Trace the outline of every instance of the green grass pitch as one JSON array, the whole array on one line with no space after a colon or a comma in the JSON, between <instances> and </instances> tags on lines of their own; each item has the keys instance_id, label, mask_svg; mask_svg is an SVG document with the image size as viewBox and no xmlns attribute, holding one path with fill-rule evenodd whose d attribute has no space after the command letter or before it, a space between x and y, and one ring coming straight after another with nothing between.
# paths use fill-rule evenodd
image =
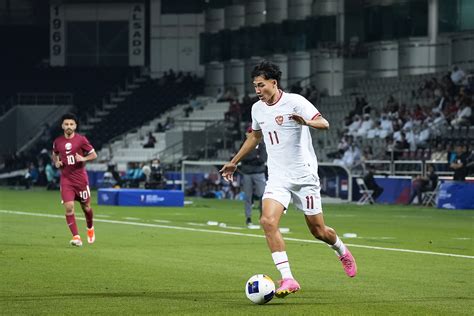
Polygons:
<instances>
[{"instance_id":1,"label":"green grass pitch","mask_svg":"<svg viewBox=\"0 0 474 316\"><path fill-rule=\"evenodd\" d=\"M284 235L287 240L287 249L293 274L302 286L301 291L282 299L275 298L265 306L253 305L245 296L244 287L246 279L257 273L267 274L275 280L279 279L261 230L250 230L244 227L243 202L197 199L183 208L150 208L93 206L96 217L96 244L87 245L83 216L77 204L76 212L84 246L77 249L69 245L70 234L65 222L59 192L48 192L38 189L30 191L16 191L3 188L0 193L0 314L64 314L73 315L102 314L130 315L141 314L166 315L442 315L474 315L474 210L440 210L431 208L381 205L359 206L349 204L324 206L326 224L335 228L340 236L346 233L356 233L358 238L343 238L357 260L359 273L354 279L347 278L334 252L323 244L314 242L305 225L302 214L291 208L282 220L281 226L290 228L290 233ZM209 220L224 223L227 227L205 225Z\"/></svg>"}]
</instances>

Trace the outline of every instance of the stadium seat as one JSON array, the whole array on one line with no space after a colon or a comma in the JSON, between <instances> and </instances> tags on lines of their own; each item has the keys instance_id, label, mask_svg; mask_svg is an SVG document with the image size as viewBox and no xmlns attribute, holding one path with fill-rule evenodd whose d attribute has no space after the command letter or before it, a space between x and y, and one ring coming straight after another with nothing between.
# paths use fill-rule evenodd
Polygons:
<instances>
[{"instance_id":1,"label":"stadium seat","mask_svg":"<svg viewBox=\"0 0 474 316\"><path fill-rule=\"evenodd\" d=\"M433 191L428 191L424 193L423 200L423 205L426 206L436 206L438 193L442 182L438 181L437 185Z\"/></svg>"},{"instance_id":2,"label":"stadium seat","mask_svg":"<svg viewBox=\"0 0 474 316\"><path fill-rule=\"evenodd\" d=\"M359 191L361 195L361 197L357 203L359 205L364 205L368 203L372 204L375 203L375 202L372 195L373 195L373 190L369 190L366 185L363 179L364 178L356 178L356 182L359 188Z\"/></svg>"}]
</instances>

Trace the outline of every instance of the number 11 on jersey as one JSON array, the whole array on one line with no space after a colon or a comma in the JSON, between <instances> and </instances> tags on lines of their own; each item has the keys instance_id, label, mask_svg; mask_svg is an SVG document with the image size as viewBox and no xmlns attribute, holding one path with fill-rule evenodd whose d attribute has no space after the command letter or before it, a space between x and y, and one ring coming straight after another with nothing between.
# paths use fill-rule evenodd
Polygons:
<instances>
[{"instance_id":1,"label":"number 11 on jersey","mask_svg":"<svg viewBox=\"0 0 474 316\"><path fill-rule=\"evenodd\" d=\"M279 140L278 135L276 131L273 131L273 135L275 136L272 136L272 132L268 132L271 144L271 145L278 144L279 144Z\"/></svg>"}]
</instances>

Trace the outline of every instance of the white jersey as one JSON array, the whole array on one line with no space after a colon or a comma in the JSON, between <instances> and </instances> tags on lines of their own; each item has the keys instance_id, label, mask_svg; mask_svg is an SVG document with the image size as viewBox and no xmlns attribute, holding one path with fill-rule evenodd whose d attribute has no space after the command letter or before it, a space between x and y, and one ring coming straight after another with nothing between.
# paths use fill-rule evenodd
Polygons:
<instances>
[{"instance_id":1,"label":"white jersey","mask_svg":"<svg viewBox=\"0 0 474 316\"><path fill-rule=\"evenodd\" d=\"M320 114L313 104L301 95L297 94L282 92L279 100L271 106L260 100L253 104L252 109L252 130L261 130L266 147L268 157L267 162L269 178L299 178L304 177L310 174L317 176L317 158L313 148L311 135L308 126L304 126L299 124L290 118L293 113L299 114L306 120L311 120L317 118Z\"/></svg>"}]
</instances>

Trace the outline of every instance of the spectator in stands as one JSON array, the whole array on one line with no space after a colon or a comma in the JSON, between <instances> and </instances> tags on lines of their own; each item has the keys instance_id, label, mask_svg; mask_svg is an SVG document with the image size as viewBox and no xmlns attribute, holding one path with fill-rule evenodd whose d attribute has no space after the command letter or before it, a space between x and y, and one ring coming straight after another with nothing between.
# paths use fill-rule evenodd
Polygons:
<instances>
[{"instance_id":1,"label":"spectator in stands","mask_svg":"<svg viewBox=\"0 0 474 316\"><path fill-rule=\"evenodd\" d=\"M362 155L361 159L364 164L365 164L366 161L373 160L374 156L372 146L368 145L363 148Z\"/></svg>"},{"instance_id":2,"label":"spectator in stands","mask_svg":"<svg viewBox=\"0 0 474 316\"><path fill-rule=\"evenodd\" d=\"M349 145L348 140L350 138L353 136L343 135L340 140L337 146L338 151L329 153L327 155L328 158L339 159L341 158Z\"/></svg>"},{"instance_id":3,"label":"spectator in stands","mask_svg":"<svg viewBox=\"0 0 474 316\"><path fill-rule=\"evenodd\" d=\"M351 135L355 136L360 127L362 123L361 119L359 115L355 115L351 124L349 125L348 130L348 134Z\"/></svg>"},{"instance_id":4,"label":"spectator in stands","mask_svg":"<svg viewBox=\"0 0 474 316\"><path fill-rule=\"evenodd\" d=\"M334 163L344 166L349 169L356 169L360 167L361 161L361 153L359 147L353 143L352 138L349 138L349 142L348 146L341 159L336 159L335 158Z\"/></svg>"},{"instance_id":5,"label":"spectator in stands","mask_svg":"<svg viewBox=\"0 0 474 316\"><path fill-rule=\"evenodd\" d=\"M367 136L367 133L374 125L373 121L368 113L363 115L363 120L359 128L355 133L356 136L364 138Z\"/></svg>"},{"instance_id":6,"label":"spectator in stands","mask_svg":"<svg viewBox=\"0 0 474 316\"><path fill-rule=\"evenodd\" d=\"M419 129L418 133L415 134L415 141L418 147L419 146L424 147L424 148L428 146L428 140L430 139L430 135L431 131L430 126L426 123L422 123L421 127Z\"/></svg>"},{"instance_id":7,"label":"spectator in stands","mask_svg":"<svg viewBox=\"0 0 474 316\"><path fill-rule=\"evenodd\" d=\"M166 180L164 176L162 167L159 159L154 159L153 161L152 159L150 166L147 165L142 168L143 173L145 176L145 188L148 189L164 189L166 185Z\"/></svg>"},{"instance_id":8,"label":"spectator in stands","mask_svg":"<svg viewBox=\"0 0 474 316\"><path fill-rule=\"evenodd\" d=\"M36 184L37 181L39 176L39 173L34 163L32 162L30 162L28 168L28 169L24 176L24 183L25 189L29 189L32 185Z\"/></svg>"},{"instance_id":9,"label":"spectator in stands","mask_svg":"<svg viewBox=\"0 0 474 316\"><path fill-rule=\"evenodd\" d=\"M383 193L384 189L376 183L375 178L374 179L375 170L374 166L368 164L367 168L367 172L363 179L368 189L373 191L372 198L376 201L379 196Z\"/></svg>"},{"instance_id":10,"label":"spectator in stands","mask_svg":"<svg viewBox=\"0 0 474 316\"><path fill-rule=\"evenodd\" d=\"M241 115L241 111L240 104L237 99L234 99L230 101L229 107L227 112L225 112L224 116L226 121L240 122Z\"/></svg>"},{"instance_id":11,"label":"spectator in stands","mask_svg":"<svg viewBox=\"0 0 474 316\"><path fill-rule=\"evenodd\" d=\"M454 65L450 76L452 82L456 85L462 85L466 76L465 72L461 69L458 66Z\"/></svg>"},{"instance_id":12,"label":"spectator in stands","mask_svg":"<svg viewBox=\"0 0 474 316\"><path fill-rule=\"evenodd\" d=\"M390 111L390 113L394 113L398 112L398 103L393 96L394 95L390 95L387 101L386 106Z\"/></svg>"},{"instance_id":13,"label":"spectator in stands","mask_svg":"<svg viewBox=\"0 0 474 316\"><path fill-rule=\"evenodd\" d=\"M471 73L471 74L467 76L467 80L466 89L469 94L473 95L474 93L474 74Z\"/></svg>"},{"instance_id":14,"label":"spectator in stands","mask_svg":"<svg viewBox=\"0 0 474 316\"><path fill-rule=\"evenodd\" d=\"M140 181L144 180L145 176L143 173L142 168L137 164L139 163L130 162L127 169L126 173L124 177L124 182L127 187L134 188L138 188L140 183Z\"/></svg>"},{"instance_id":15,"label":"spectator in stands","mask_svg":"<svg viewBox=\"0 0 474 316\"><path fill-rule=\"evenodd\" d=\"M143 146L143 148L154 148L156 143L156 138L154 137L152 132L150 131L148 134L148 138L146 143Z\"/></svg>"},{"instance_id":16,"label":"spectator in stands","mask_svg":"<svg viewBox=\"0 0 474 316\"><path fill-rule=\"evenodd\" d=\"M393 129L394 131L392 136L393 136L394 143L395 142L401 141L402 137L402 131L399 124L398 123L394 123L393 125Z\"/></svg>"},{"instance_id":17,"label":"spectator in stands","mask_svg":"<svg viewBox=\"0 0 474 316\"><path fill-rule=\"evenodd\" d=\"M392 119L391 121L386 113L382 113L380 123L380 127L384 130L386 130L388 134L392 134L393 132L393 124ZM385 138L384 136L383 138Z\"/></svg>"},{"instance_id":18,"label":"spectator in stands","mask_svg":"<svg viewBox=\"0 0 474 316\"><path fill-rule=\"evenodd\" d=\"M302 94L300 93L304 90L303 89L301 85L301 83L302 82L298 81L296 82L292 85L290 87L290 91L291 93Z\"/></svg>"},{"instance_id":19,"label":"spectator in stands","mask_svg":"<svg viewBox=\"0 0 474 316\"><path fill-rule=\"evenodd\" d=\"M431 126L431 130L432 130L434 135L440 135L441 133L445 128L447 124L447 122L443 113L441 112L438 112L434 113L433 121Z\"/></svg>"},{"instance_id":20,"label":"spectator in stands","mask_svg":"<svg viewBox=\"0 0 474 316\"><path fill-rule=\"evenodd\" d=\"M417 147L416 139L415 134L412 127L408 127L404 129L404 136L406 140L409 145L409 149L412 151L415 151ZM403 142L403 139L400 141ZM403 138L403 135L402 136Z\"/></svg>"},{"instance_id":21,"label":"spectator in stands","mask_svg":"<svg viewBox=\"0 0 474 316\"><path fill-rule=\"evenodd\" d=\"M217 89L216 98L217 102L221 102L226 100L223 100L224 94L223 90L220 88Z\"/></svg>"},{"instance_id":22,"label":"spectator in stands","mask_svg":"<svg viewBox=\"0 0 474 316\"><path fill-rule=\"evenodd\" d=\"M174 126L174 118L173 118L170 116L169 115L166 119L164 127L165 130L169 130L173 128Z\"/></svg>"},{"instance_id":23,"label":"spectator in stands","mask_svg":"<svg viewBox=\"0 0 474 316\"><path fill-rule=\"evenodd\" d=\"M410 148L410 144L408 142L406 138L406 134L403 132L401 132L400 135L400 140L396 141L395 144L395 150L398 151L402 151L406 150Z\"/></svg>"},{"instance_id":24,"label":"spectator in stands","mask_svg":"<svg viewBox=\"0 0 474 316\"><path fill-rule=\"evenodd\" d=\"M463 126L466 125L470 125L471 118L472 114L472 110L470 105L468 99L466 99L461 102L460 107L456 114L455 118L451 121L451 125L455 127Z\"/></svg>"},{"instance_id":25,"label":"spectator in stands","mask_svg":"<svg viewBox=\"0 0 474 316\"><path fill-rule=\"evenodd\" d=\"M437 186L438 181L438 177L435 172L433 165L429 164L427 167L428 169L428 173L426 177L420 175L415 177L412 182L412 190L410 198L407 204L411 204L417 196L418 199L418 204L422 204L423 200L422 199L422 193L429 191L434 191Z\"/></svg>"},{"instance_id":26,"label":"spectator in stands","mask_svg":"<svg viewBox=\"0 0 474 316\"><path fill-rule=\"evenodd\" d=\"M447 152L442 142L438 143L436 149L432 152L431 156L431 160L434 161L446 161L447 157Z\"/></svg>"},{"instance_id":27,"label":"spectator in stands","mask_svg":"<svg viewBox=\"0 0 474 316\"><path fill-rule=\"evenodd\" d=\"M104 174L103 182L103 186L105 187L109 187L120 188L122 185L123 181L120 176L120 174L116 171L115 166L116 165L108 165L107 170Z\"/></svg>"},{"instance_id":28,"label":"spectator in stands","mask_svg":"<svg viewBox=\"0 0 474 316\"><path fill-rule=\"evenodd\" d=\"M391 160L393 154L393 158L396 159L397 154L395 152L395 142L393 138L394 137L389 136L385 138L385 159Z\"/></svg>"},{"instance_id":29,"label":"spectator in stands","mask_svg":"<svg viewBox=\"0 0 474 316\"><path fill-rule=\"evenodd\" d=\"M45 168L45 172L47 183L47 187L46 185L47 190L53 190L57 189L57 185L59 178L59 174L56 169L52 166L51 160L49 160L46 164Z\"/></svg>"},{"instance_id":30,"label":"spectator in stands","mask_svg":"<svg viewBox=\"0 0 474 316\"><path fill-rule=\"evenodd\" d=\"M165 129L160 121L157 125L157 128L156 126L155 132L161 133L165 131Z\"/></svg>"},{"instance_id":31,"label":"spectator in stands","mask_svg":"<svg viewBox=\"0 0 474 316\"><path fill-rule=\"evenodd\" d=\"M352 118L354 118L356 114L357 115L361 116L363 111L362 112L364 105L362 102L362 98L356 97L355 102L354 108L353 110L349 112L349 117Z\"/></svg>"},{"instance_id":32,"label":"spectator in stands","mask_svg":"<svg viewBox=\"0 0 474 316\"><path fill-rule=\"evenodd\" d=\"M421 106L419 105L421 104L416 104L413 112L413 116L412 116L415 121L417 121L421 122L425 120L426 116L426 115Z\"/></svg>"},{"instance_id":33,"label":"spectator in stands","mask_svg":"<svg viewBox=\"0 0 474 316\"><path fill-rule=\"evenodd\" d=\"M458 144L456 147L456 157L452 163L450 164L450 168L455 171L454 172L453 180L456 181L465 181L465 179L467 175L468 170L467 165L467 160L469 156L469 154L466 149L466 146L463 144Z\"/></svg>"}]
</instances>

